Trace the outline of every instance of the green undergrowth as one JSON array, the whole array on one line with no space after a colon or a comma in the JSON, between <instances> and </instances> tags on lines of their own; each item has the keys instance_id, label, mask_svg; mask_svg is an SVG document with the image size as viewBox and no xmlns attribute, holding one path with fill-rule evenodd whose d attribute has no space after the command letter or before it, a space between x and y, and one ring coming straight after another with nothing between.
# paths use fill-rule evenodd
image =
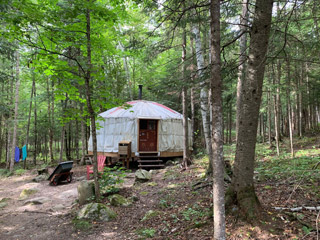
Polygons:
<instances>
[{"instance_id":1,"label":"green undergrowth","mask_svg":"<svg viewBox=\"0 0 320 240\"><path fill-rule=\"evenodd\" d=\"M280 150L280 155L277 157L276 150L272 149L267 145L257 145L257 165L256 170L260 178L267 179L300 179L305 178L311 181L319 179L320 167L320 149L316 145L316 143L313 138L310 138L308 142L306 137L298 141L297 143L303 142L309 148L301 149L295 152L295 156L293 158L290 152L282 147ZM315 145L312 145L313 142Z\"/></svg>"},{"instance_id":2,"label":"green undergrowth","mask_svg":"<svg viewBox=\"0 0 320 240\"><path fill-rule=\"evenodd\" d=\"M88 230L92 228L92 224L90 222L85 220L73 219L72 222L74 226L77 230Z\"/></svg>"}]
</instances>

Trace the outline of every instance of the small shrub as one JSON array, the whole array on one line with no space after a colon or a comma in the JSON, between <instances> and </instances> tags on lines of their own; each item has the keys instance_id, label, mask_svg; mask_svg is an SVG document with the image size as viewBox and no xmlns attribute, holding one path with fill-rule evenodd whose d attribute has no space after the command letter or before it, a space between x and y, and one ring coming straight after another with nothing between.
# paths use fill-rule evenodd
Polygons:
<instances>
[{"instance_id":1,"label":"small shrub","mask_svg":"<svg viewBox=\"0 0 320 240\"><path fill-rule=\"evenodd\" d=\"M155 236L156 230L152 228L148 229L150 228L145 228L147 229L141 229L137 230L138 235L149 238L153 238Z\"/></svg>"},{"instance_id":2,"label":"small shrub","mask_svg":"<svg viewBox=\"0 0 320 240\"><path fill-rule=\"evenodd\" d=\"M14 174L17 175L21 176L21 175L25 174L26 170L24 169L18 169L16 170L15 170Z\"/></svg>"},{"instance_id":3,"label":"small shrub","mask_svg":"<svg viewBox=\"0 0 320 240\"><path fill-rule=\"evenodd\" d=\"M14 174L7 169L0 169L0 177L8 177L12 175Z\"/></svg>"},{"instance_id":4,"label":"small shrub","mask_svg":"<svg viewBox=\"0 0 320 240\"><path fill-rule=\"evenodd\" d=\"M84 220L74 219L72 222L74 226L77 230L89 230L92 226L93 225L89 222Z\"/></svg>"},{"instance_id":5,"label":"small shrub","mask_svg":"<svg viewBox=\"0 0 320 240\"><path fill-rule=\"evenodd\" d=\"M116 186L124 182L124 178L126 177L128 170L127 171L124 167L120 167L116 166L112 168L105 167L103 172L99 181L101 189L101 192L104 194L110 194L115 193L119 191L119 188Z\"/></svg>"}]
</instances>

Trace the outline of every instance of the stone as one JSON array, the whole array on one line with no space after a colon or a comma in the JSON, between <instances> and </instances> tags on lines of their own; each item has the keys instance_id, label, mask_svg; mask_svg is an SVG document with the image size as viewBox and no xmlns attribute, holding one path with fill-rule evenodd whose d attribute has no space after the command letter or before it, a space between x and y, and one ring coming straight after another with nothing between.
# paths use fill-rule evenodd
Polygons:
<instances>
[{"instance_id":1,"label":"stone","mask_svg":"<svg viewBox=\"0 0 320 240\"><path fill-rule=\"evenodd\" d=\"M5 198L1 198L0 203L7 202L11 200L11 198L3 197Z\"/></svg>"},{"instance_id":2,"label":"stone","mask_svg":"<svg viewBox=\"0 0 320 240\"><path fill-rule=\"evenodd\" d=\"M161 212L157 211L149 210L144 216L141 221L143 221L150 220L150 219L155 217L161 214L159 213Z\"/></svg>"},{"instance_id":3,"label":"stone","mask_svg":"<svg viewBox=\"0 0 320 240\"><path fill-rule=\"evenodd\" d=\"M48 168L44 168L36 170L38 171L38 175L44 175L49 173L48 170Z\"/></svg>"},{"instance_id":4,"label":"stone","mask_svg":"<svg viewBox=\"0 0 320 240\"><path fill-rule=\"evenodd\" d=\"M122 206L126 207L131 205L132 203L132 201L118 194L114 194L109 197L109 200L112 206Z\"/></svg>"},{"instance_id":5,"label":"stone","mask_svg":"<svg viewBox=\"0 0 320 240\"><path fill-rule=\"evenodd\" d=\"M171 160L167 160L169 161L166 161L165 165L167 166L171 166L175 165L173 161Z\"/></svg>"},{"instance_id":6,"label":"stone","mask_svg":"<svg viewBox=\"0 0 320 240\"><path fill-rule=\"evenodd\" d=\"M53 211L59 211L65 209L65 206L61 204L58 204L53 207L52 208Z\"/></svg>"},{"instance_id":7,"label":"stone","mask_svg":"<svg viewBox=\"0 0 320 240\"><path fill-rule=\"evenodd\" d=\"M116 213L105 205L100 203L88 203L90 204L86 204L78 213L77 218L80 219L88 219L92 220L99 221L107 222L112 220L116 218Z\"/></svg>"},{"instance_id":8,"label":"stone","mask_svg":"<svg viewBox=\"0 0 320 240\"><path fill-rule=\"evenodd\" d=\"M23 189L23 190L20 195L19 198L19 200L23 200L27 199L30 195L36 194L35 193L39 191L36 189Z\"/></svg>"},{"instance_id":9,"label":"stone","mask_svg":"<svg viewBox=\"0 0 320 240\"><path fill-rule=\"evenodd\" d=\"M131 202L132 200L134 202L139 201L139 197L135 195L131 196L130 200L131 198Z\"/></svg>"},{"instance_id":10,"label":"stone","mask_svg":"<svg viewBox=\"0 0 320 240\"><path fill-rule=\"evenodd\" d=\"M75 179L73 180L80 181L86 180L86 176L82 176L80 177L73 178Z\"/></svg>"},{"instance_id":11,"label":"stone","mask_svg":"<svg viewBox=\"0 0 320 240\"><path fill-rule=\"evenodd\" d=\"M151 182L146 185L151 186L153 187L159 185L155 182Z\"/></svg>"},{"instance_id":12,"label":"stone","mask_svg":"<svg viewBox=\"0 0 320 240\"><path fill-rule=\"evenodd\" d=\"M32 179L32 181L37 182L39 182L47 180L49 176L46 174L42 174L40 175L39 175Z\"/></svg>"},{"instance_id":13,"label":"stone","mask_svg":"<svg viewBox=\"0 0 320 240\"><path fill-rule=\"evenodd\" d=\"M91 181L83 180L85 181L81 181L77 188L78 192L78 196L79 204L82 205L88 202L94 198L95 197L94 188L94 183L91 179Z\"/></svg>"},{"instance_id":14,"label":"stone","mask_svg":"<svg viewBox=\"0 0 320 240\"><path fill-rule=\"evenodd\" d=\"M49 199L45 197L39 197L31 199L30 199L24 202L24 205L31 204L35 205L39 205L44 203L48 201L49 201Z\"/></svg>"},{"instance_id":15,"label":"stone","mask_svg":"<svg viewBox=\"0 0 320 240\"><path fill-rule=\"evenodd\" d=\"M148 181L152 179L152 175L149 171L142 169L140 169L136 171L135 174L135 179L139 181Z\"/></svg>"},{"instance_id":16,"label":"stone","mask_svg":"<svg viewBox=\"0 0 320 240\"><path fill-rule=\"evenodd\" d=\"M0 202L0 209L1 209L7 206L9 204L6 202Z\"/></svg>"}]
</instances>

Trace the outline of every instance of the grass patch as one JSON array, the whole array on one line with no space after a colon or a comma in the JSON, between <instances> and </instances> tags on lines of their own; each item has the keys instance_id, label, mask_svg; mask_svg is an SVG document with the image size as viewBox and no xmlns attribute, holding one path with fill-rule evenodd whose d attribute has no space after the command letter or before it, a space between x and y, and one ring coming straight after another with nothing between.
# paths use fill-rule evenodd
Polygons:
<instances>
[{"instance_id":1,"label":"grass patch","mask_svg":"<svg viewBox=\"0 0 320 240\"><path fill-rule=\"evenodd\" d=\"M8 177L13 175L14 174L7 169L0 169L0 177Z\"/></svg>"},{"instance_id":2,"label":"grass patch","mask_svg":"<svg viewBox=\"0 0 320 240\"><path fill-rule=\"evenodd\" d=\"M90 222L83 220L76 219L72 220L72 222L74 226L77 230L81 230L84 231L88 230L92 228L92 224Z\"/></svg>"},{"instance_id":3,"label":"grass patch","mask_svg":"<svg viewBox=\"0 0 320 240\"><path fill-rule=\"evenodd\" d=\"M19 175L20 176L25 174L27 170L23 169L16 169L14 172L15 175Z\"/></svg>"},{"instance_id":4,"label":"grass patch","mask_svg":"<svg viewBox=\"0 0 320 240\"><path fill-rule=\"evenodd\" d=\"M142 228L137 230L136 229L136 233L141 237L142 237L141 239L149 238L153 238L155 236L156 230L152 228Z\"/></svg>"}]
</instances>

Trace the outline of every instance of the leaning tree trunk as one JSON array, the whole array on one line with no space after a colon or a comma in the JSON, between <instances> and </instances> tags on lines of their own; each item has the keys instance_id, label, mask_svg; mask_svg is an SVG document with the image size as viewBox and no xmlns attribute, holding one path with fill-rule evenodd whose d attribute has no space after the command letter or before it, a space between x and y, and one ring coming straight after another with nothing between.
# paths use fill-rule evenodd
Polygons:
<instances>
[{"instance_id":1,"label":"leaning tree trunk","mask_svg":"<svg viewBox=\"0 0 320 240\"><path fill-rule=\"evenodd\" d=\"M15 101L14 120L13 132L12 147L12 151L10 165L10 172L12 172L14 168L15 156L16 139L17 133L17 123L18 113L19 95L20 80L19 71L19 53L17 50L16 55L17 53L16 62L16 86L15 97Z\"/></svg>"},{"instance_id":2,"label":"leaning tree trunk","mask_svg":"<svg viewBox=\"0 0 320 240\"><path fill-rule=\"evenodd\" d=\"M222 94L221 65L220 52L220 0L211 0L210 9L210 16L211 42L210 46L211 58L211 75L212 103L212 149L213 157L212 155L213 163L213 203L214 225L214 240L221 240L225 239L225 203L224 180L224 171L223 148L223 133Z\"/></svg>"},{"instance_id":3,"label":"leaning tree trunk","mask_svg":"<svg viewBox=\"0 0 320 240\"><path fill-rule=\"evenodd\" d=\"M263 80L264 76L265 64L271 21L273 0L256 0L255 12L251 30L251 37L249 49L247 73L246 80L242 87L242 93L240 110L238 113L239 121L235 159L234 166L234 174L232 179L232 183L228 191L228 194L233 203L237 204L242 216L251 222L260 213L260 204L255 193L253 180L255 160L255 152L259 111L261 101Z\"/></svg>"}]
</instances>

